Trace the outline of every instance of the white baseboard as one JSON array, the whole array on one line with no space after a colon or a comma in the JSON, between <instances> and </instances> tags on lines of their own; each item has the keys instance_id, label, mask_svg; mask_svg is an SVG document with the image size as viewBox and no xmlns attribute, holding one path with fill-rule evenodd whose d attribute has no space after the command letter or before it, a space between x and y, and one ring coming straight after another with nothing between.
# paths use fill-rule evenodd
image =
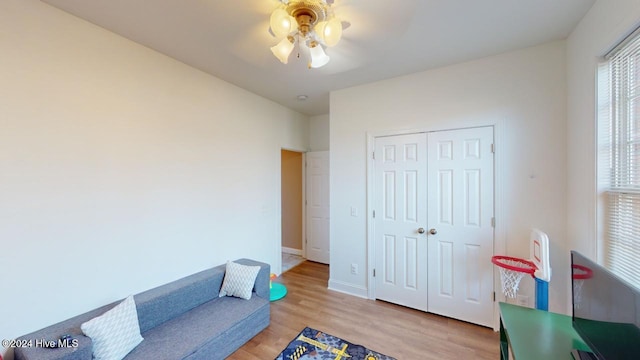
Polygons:
<instances>
[{"instance_id":1,"label":"white baseboard","mask_svg":"<svg viewBox=\"0 0 640 360\"><path fill-rule=\"evenodd\" d=\"M367 288L360 286L355 285L340 281L330 279L329 282L328 289L339 292L358 297L368 299L368 292Z\"/></svg>"},{"instance_id":2,"label":"white baseboard","mask_svg":"<svg viewBox=\"0 0 640 360\"><path fill-rule=\"evenodd\" d=\"M282 248L282 252L285 253L301 256L302 256L302 250L300 249L295 249L283 246Z\"/></svg>"}]
</instances>

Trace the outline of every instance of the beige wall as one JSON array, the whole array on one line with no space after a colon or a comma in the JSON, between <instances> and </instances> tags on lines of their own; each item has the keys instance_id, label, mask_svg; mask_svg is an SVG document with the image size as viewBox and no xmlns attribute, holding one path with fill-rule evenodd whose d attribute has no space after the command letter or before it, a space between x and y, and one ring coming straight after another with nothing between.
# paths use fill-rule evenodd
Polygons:
<instances>
[{"instance_id":1,"label":"beige wall","mask_svg":"<svg viewBox=\"0 0 640 360\"><path fill-rule=\"evenodd\" d=\"M291 249L302 250L302 235L303 194L302 178L303 164L303 154L299 152L295 152L282 149L281 173L282 191L281 189L282 203L282 246Z\"/></svg>"},{"instance_id":2,"label":"beige wall","mask_svg":"<svg viewBox=\"0 0 640 360\"><path fill-rule=\"evenodd\" d=\"M281 148L308 149L309 118L35 0L1 0L0 5L0 222L0 280L0 339L10 339L96 307L195 272L242 256L271 263L273 272L280 272L280 152Z\"/></svg>"}]
</instances>

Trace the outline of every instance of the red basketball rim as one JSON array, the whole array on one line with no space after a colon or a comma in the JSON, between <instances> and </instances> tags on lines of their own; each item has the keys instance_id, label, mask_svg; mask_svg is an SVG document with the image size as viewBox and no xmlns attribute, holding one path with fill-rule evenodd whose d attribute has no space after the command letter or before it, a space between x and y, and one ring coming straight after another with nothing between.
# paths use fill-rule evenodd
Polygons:
<instances>
[{"instance_id":1,"label":"red basketball rim","mask_svg":"<svg viewBox=\"0 0 640 360\"><path fill-rule=\"evenodd\" d=\"M573 279L582 280L588 279L592 277L593 275L593 271L589 268L585 266L577 264L573 264L572 267L575 269L583 271L581 274L575 273L572 274Z\"/></svg>"},{"instance_id":2,"label":"red basketball rim","mask_svg":"<svg viewBox=\"0 0 640 360\"><path fill-rule=\"evenodd\" d=\"M536 267L534 263L530 261L523 259L514 257L506 256L493 256L491 260L493 264L506 269L514 271L528 274L533 275L536 269ZM509 264L502 262L506 260L509 261L517 262L519 266Z\"/></svg>"}]
</instances>

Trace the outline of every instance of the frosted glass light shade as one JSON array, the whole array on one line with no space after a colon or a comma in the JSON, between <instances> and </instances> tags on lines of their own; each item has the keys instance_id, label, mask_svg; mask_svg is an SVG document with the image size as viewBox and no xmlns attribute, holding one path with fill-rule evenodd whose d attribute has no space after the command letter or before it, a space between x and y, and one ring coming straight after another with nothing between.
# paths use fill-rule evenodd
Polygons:
<instances>
[{"instance_id":1,"label":"frosted glass light shade","mask_svg":"<svg viewBox=\"0 0 640 360\"><path fill-rule=\"evenodd\" d=\"M318 44L310 48L311 64L312 69L313 68L317 68L321 67L325 65L330 61L330 57L326 55L321 45Z\"/></svg>"},{"instance_id":2,"label":"frosted glass light shade","mask_svg":"<svg viewBox=\"0 0 640 360\"><path fill-rule=\"evenodd\" d=\"M288 37L283 38L280 42L276 45L270 48L275 57L279 59L283 64L288 64L288 58L294 48L293 39L294 38Z\"/></svg>"},{"instance_id":3,"label":"frosted glass light shade","mask_svg":"<svg viewBox=\"0 0 640 360\"><path fill-rule=\"evenodd\" d=\"M280 8L275 10L272 14L270 18L270 26L272 31L277 38L281 38L286 36L297 28L297 24L294 18L287 13L284 9Z\"/></svg>"},{"instance_id":4,"label":"frosted glass light shade","mask_svg":"<svg viewBox=\"0 0 640 360\"><path fill-rule=\"evenodd\" d=\"M321 35L323 39L325 44L329 47L335 46L340 40L342 35L342 24L340 20L336 18L332 18L334 19L329 20L323 28L323 34Z\"/></svg>"},{"instance_id":5,"label":"frosted glass light shade","mask_svg":"<svg viewBox=\"0 0 640 360\"><path fill-rule=\"evenodd\" d=\"M325 42L325 38L324 34L327 23L327 21L320 21L322 22L318 22L314 27L314 30L316 34L317 38L319 38L323 43Z\"/></svg>"}]
</instances>

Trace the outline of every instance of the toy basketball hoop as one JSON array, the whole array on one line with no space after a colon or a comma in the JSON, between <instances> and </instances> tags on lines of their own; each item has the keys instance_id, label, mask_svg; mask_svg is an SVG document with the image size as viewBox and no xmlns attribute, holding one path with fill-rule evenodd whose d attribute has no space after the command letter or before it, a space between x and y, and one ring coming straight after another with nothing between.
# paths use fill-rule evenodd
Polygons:
<instances>
[{"instance_id":1,"label":"toy basketball hoop","mask_svg":"<svg viewBox=\"0 0 640 360\"><path fill-rule=\"evenodd\" d=\"M536 266L530 261L520 258L505 256L493 256L491 260L493 264L497 265L499 268L502 287L504 295L509 298L516 298L521 279L527 274L533 276L536 270Z\"/></svg>"},{"instance_id":2,"label":"toy basketball hoop","mask_svg":"<svg viewBox=\"0 0 640 360\"><path fill-rule=\"evenodd\" d=\"M497 255L492 257L492 263L499 267L502 287L505 297L513 299L517 297L517 293L521 279L527 274L531 275L535 282L535 309L548 311L548 289L551 276L551 270L549 258L549 237L543 232L535 228L531 230L529 242L530 258L525 260L521 258Z\"/></svg>"},{"instance_id":3,"label":"toy basketball hoop","mask_svg":"<svg viewBox=\"0 0 640 360\"><path fill-rule=\"evenodd\" d=\"M591 278L593 275L593 271L589 268L585 266L577 264L573 264L572 267L573 289L574 306L577 308L580 308L581 300L582 287L584 283L584 280Z\"/></svg>"}]
</instances>

